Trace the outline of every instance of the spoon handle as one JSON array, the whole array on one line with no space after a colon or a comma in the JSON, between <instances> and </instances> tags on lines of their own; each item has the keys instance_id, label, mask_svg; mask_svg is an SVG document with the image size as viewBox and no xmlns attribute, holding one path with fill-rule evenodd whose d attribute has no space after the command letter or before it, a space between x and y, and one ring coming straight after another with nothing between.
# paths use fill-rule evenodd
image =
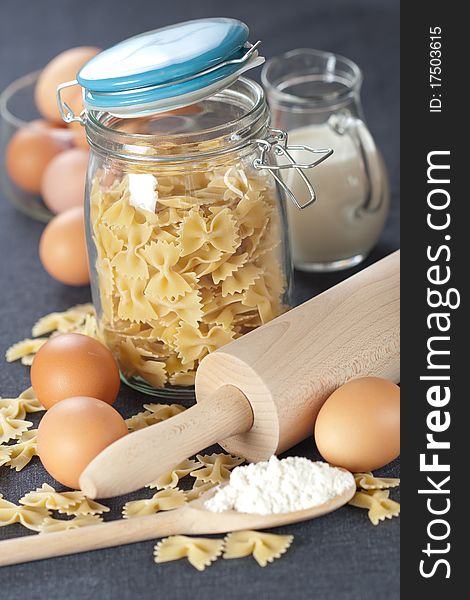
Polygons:
<instances>
[{"instance_id":1,"label":"spoon handle","mask_svg":"<svg viewBox=\"0 0 470 600\"><path fill-rule=\"evenodd\" d=\"M253 422L252 408L243 393L233 386L226 385L219 388L206 402L198 404L168 420L129 434L110 445L93 460L82 473L80 480L80 488L90 498L105 498L124 494L141 488L166 472L185 459L220 440L249 430Z\"/></svg>"},{"instance_id":2,"label":"spoon handle","mask_svg":"<svg viewBox=\"0 0 470 600\"><path fill-rule=\"evenodd\" d=\"M268 515L250 514L231 511L220 513L211 513L204 509L204 503L211 492L205 494L198 499L177 509L150 515L126 519L120 519L88 527L33 536L26 536L0 541L0 567L27 562L106 548L174 535L197 535L218 534L245 529L268 529L316 518L338 509L349 501L357 490L354 482L351 487L323 504L303 511Z\"/></svg>"},{"instance_id":3,"label":"spoon handle","mask_svg":"<svg viewBox=\"0 0 470 600\"><path fill-rule=\"evenodd\" d=\"M147 516L116 520L96 525L70 530L37 535L29 535L0 541L0 567L5 566L110 547L162 537L179 533L185 529L187 506L179 509Z\"/></svg>"}]
</instances>

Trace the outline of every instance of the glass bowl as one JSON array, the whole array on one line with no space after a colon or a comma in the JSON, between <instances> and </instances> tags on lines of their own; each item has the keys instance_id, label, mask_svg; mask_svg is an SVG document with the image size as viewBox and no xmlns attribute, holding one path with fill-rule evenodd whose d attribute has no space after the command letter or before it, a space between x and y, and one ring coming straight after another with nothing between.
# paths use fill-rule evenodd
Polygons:
<instances>
[{"instance_id":1,"label":"glass bowl","mask_svg":"<svg viewBox=\"0 0 470 600\"><path fill-rule=\"evenodd\" d=\"M13 182L6 169L6 150L11 139L18 130L26 126L30 121L42 118L35 105L34 98L34 91L40 70L26 75L12 82L0 95L0 185L4 194L17 209L29 216L42 222L47 222L54 216L44 203L40 195L24 191ZM65 140L70 140L70 131L65 128L56 128L48 130L49 134Z\"/></svg>"}]
</instances>

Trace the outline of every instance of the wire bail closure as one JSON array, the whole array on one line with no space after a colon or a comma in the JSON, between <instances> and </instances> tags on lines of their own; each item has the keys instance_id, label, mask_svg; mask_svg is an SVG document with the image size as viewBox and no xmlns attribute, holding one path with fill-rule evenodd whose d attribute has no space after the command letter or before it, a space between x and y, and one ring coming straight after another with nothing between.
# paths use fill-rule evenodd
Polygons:
<instances>
[{"instance_id":1,"label":"wire bail closure","mask_svg":"<svg viewBox=\"0 0 470 600\"><path fill-rule=\"evenodd\" d=\"M261 155L253 161L253 166L257 169L267 169L279 185L298 209L302 210L315 202L317 197L313 186L303 171L307 169L312 169L330 157L333 153L333 149L329 148L320 148L316 149L306 145L296 145L288 146L288 133L282 130L270 128L268 139L257 139L253 141L255 142L261 150ZM283 170L294 168L306 186L309 194L309 199L304 204L300 204L292 190L287 186L278 172ZM312 162L307 164L297 163L289 152L297 150L303 150L315 154L321 154L321 156ZM289 163L282 165L273 165L267 162L267 157L271 151L278 157L285 157Z\"/></svg>"},{"instance_id":2,"label":"wire bail closure","mask_svg":"<svg viewBox=\"0 0 470 600\"><path fill-rule=\"evenodd\" d=\"M78 122L82 125L86 124L85 123L85 119L81 116L84 114L84 110L80 115L75 115L72 109L66 102L62 100L61 94L64 89L78 85L79 85L77 80L70 80L72 81L65 82L58 85L56 92L56 97L57 103L61 118L64 122L68 124L74 122Z\"/></svg>"}]
</instances>

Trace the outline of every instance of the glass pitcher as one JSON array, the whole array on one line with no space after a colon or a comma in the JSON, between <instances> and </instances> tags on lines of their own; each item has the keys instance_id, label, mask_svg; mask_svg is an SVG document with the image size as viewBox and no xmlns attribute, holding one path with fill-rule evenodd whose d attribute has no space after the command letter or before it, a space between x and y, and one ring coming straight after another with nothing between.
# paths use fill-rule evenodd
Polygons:
<instances>
[{"instance_id":1,"label":"glass pitcher","mask_svg":"<svg viewBox=\"0 0 470 600\"><path fill-rule=\"evenodd\" d=\"M317 148L332 148L335 152L321 168L305 173L322 201L313 203L302 211L296 211L295 207L287 205L291 248L295 266L302 271L331 271L343 269L361 263L378 240L388 213L389 201L389 183L383 160L364 121L360 97L362 74L358 66L350 60L334 54L310 49L298 49L269 60L263 68L262 79L271 109L273 125L288 132L289 147L299 147L290 153L296 163L308 162L309 158L301 146L313 145ZM306 189L300 180L291 176L292 169L281 170L284 182L301 201Z\"/></svg>"}]
</instances>

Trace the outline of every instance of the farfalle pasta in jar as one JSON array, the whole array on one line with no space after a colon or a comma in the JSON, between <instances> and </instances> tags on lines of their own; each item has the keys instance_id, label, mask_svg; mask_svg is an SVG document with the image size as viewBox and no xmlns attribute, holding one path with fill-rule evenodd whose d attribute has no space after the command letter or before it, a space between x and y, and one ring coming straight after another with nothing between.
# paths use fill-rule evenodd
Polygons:
<instances>
[{"instance_id":1,"label":"farfalle pasta in jar","mask_svg":"<svg viewBox=\"0 0 470 600\"><path fill-rule=\"evenodd\" d=\"M92 276L92 293L102 337L118 361L124 381L144 392L164 396L191 394L197 367L204 356L278 316L289 308L291 265L287 244L283 185L275 160L276 153L289 157L285 133L269 129L269 113L261 86L238 75L261 62L255 46L247 43L248 30L244 24L230 19L205 19L151 32L126 41L98 55L81 70L77 78L83 89L85 110L80 117L72 114L66 105L60 107L65 119L83 121L91 149L86 198L88 247ZM182 43L188 51L180 61L174 57ZM156 51L165 45L167 57Z\"/></svg>"}]
</instances>

